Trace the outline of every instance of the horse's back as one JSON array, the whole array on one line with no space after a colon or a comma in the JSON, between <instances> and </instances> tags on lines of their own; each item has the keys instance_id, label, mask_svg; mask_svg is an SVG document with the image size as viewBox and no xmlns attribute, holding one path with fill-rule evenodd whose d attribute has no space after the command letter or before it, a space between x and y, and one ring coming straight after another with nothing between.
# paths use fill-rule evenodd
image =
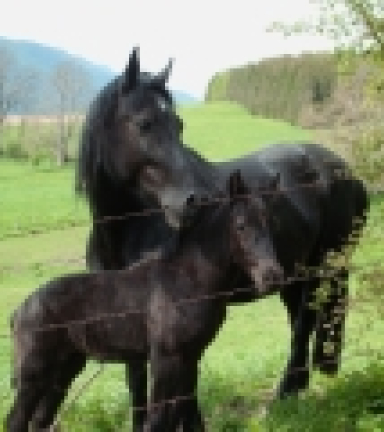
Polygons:
<instances>
[{"instance_id":1,"label":"horse's back","mask_svg":"<svg viewBox=\"0 0 384 432\"><path fill-rule=\"evenodd\" d=\"M222 173L239 168L249 184L257 188L268 184L275 175L279 174L281 178L281 198L276 201L273 212L278 216L279 222L274 234L282 262L286 259L289 267L293 258L300 260L305 257L316 256L321 260L322 251L341 248L354 229L357 219L361 220L360 225L364 225L364 217L368 204L367 192L363 183L351 173L346 163L339 155L319 144L308 142L290 142L271 145L260 150L229 161L218 164Z\"/></svg>"}]
</instances>

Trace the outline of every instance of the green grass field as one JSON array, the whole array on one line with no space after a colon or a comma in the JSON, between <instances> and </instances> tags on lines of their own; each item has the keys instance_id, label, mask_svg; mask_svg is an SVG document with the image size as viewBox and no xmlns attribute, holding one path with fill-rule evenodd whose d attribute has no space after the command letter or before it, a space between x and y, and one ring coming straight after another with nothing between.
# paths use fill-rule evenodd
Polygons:
<instances>
[{"instance_id":1,"label":"green grass field","mask_svg":"<svg viewBox=\"0 0 384 432\"><path fill-rule=\"evenodd\" d=\"M209 431L296 432L361 432L384 431L384 322L374 303L353 302L349 313L346 335L346 345L341 373L334 379L327 379L315 374L310 387L298 400L291 400L271 405L266 418L260 415L266 397L277 384L284 368L289 346L289 338L286 314L277 297L251 304L229 308L229 318L215 342L208 350L202 363L199 396ZM72 168L59 169L0 159L0 288L1 292L0 313L0 419L4 417L12 401L12 394L9 383L11 371L11 352L8 323L9 315L25 296L43 282L55 275L84 268L84 250L89 227L86 206L74 193ZM224 104L183 108L181 114L185 122L185 140L209 158L222 159L250 151L268 142L311 138L309 133L280 122L253 118L236 105ZM128 393L125 388L122 365L107 365L102 373L82 392L81 396L63 410L62 431L88 431L103 432L129 430ZM384 200L375 198L372 205L368 227L353 260L356 265L367 266L382 258L382 223L384 219ZM91 363L74 384L70 397L74 397L75 393L98 368L97 364ZM351 279L351 288L355 300L362 289L354 273Z\"/></svg>"}]
</instances>

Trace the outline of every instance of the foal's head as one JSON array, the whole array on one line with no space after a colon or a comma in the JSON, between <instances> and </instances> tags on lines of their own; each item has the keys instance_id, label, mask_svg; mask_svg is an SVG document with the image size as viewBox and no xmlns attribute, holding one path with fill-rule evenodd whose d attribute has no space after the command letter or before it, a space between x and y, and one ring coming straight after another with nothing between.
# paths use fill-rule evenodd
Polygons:
<instances>
[{"instance_id":1,"label":"foal's head","mask_svg":"<svg viewBox=\"0 0 384 432\"><path fill-rule=\"evenodd\" d=\"M270 285L275 285L282 279L283 271L277 259L269 226L269 218L264 197L259 193L252 193L246 185L239 170L230 175L227 184L225 193L216 197L198 199L192 196L188 199L182 219L180 235L183 239L183 232L189 233L189 238L193 238L195 242L200 242L212 259L217 256L217 263L229 264L232 268L236 268L253 280L257 293L261 294L267 290ZM272 193L278 186L279 180L277 177L269 189Z\"/></svg>"}]
</instances>

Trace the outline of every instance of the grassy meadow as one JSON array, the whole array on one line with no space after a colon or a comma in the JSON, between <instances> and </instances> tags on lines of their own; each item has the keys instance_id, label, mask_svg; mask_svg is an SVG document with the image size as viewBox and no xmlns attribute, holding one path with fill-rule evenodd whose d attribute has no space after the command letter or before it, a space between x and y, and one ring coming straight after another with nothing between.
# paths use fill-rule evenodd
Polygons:
<instances>
[{"instance_id":1,"label":"grassy meadow","mask_svg":"<svg viewBox=\"0 0 384 432\"><path fill-rule=\"evenodd\" d=\"M337 378L326 379L315 373L310 388L299 398L270 404L267 416L260 415L284 370L290 343L286 313L276 296L256 303L230 308L229 318L215 342L208 350L202 362L199 396L209 432L249 431L254 432L359 432L384 431L384 321L374 303L352 301L346 331L346 343L342 369ZM27 162L0 159L0 294L0 420L4 417L11 404L13 396L10 386L11 364L11 350L8 324L10 313L39 284L56 275L84 268L84 250L89 228L89 219L86 206L74 192L73 166L59 169L48 164L34 165ZM251 117L240 106L225 103L183 107L181 113L185 126L185 142L212 159L223 159L241 154L273 141L312 138L310 133L281 122ZM119 365L106 365L100 375L77 397L76 393L100 367L91 361L86 370L75 382L62 412L62 431L89 431L96 432L129 431L130 415L127 409L129 398L124 382L123 367ZM368 226L361 243L353 258L354 264L366 267L381 259L383 239L381 229L384 218L384 200L376 198L372 203ZM350 281L353 300L360 299L361 289L355 272Z\"/></svg>"}]
</instances>

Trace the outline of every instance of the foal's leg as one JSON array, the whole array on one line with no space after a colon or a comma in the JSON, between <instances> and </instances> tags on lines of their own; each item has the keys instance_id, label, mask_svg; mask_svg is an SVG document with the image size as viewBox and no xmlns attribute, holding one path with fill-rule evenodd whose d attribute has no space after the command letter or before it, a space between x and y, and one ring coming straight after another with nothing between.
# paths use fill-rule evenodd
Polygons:
<instances>
[{"instance_id":1,"label":"foal's leg","mask_svg":"<svg viewBox=\"0 0 384 432\"><path fill-rule=\"evenodd\" d=\"M131 396L133 413L132 414L132 432L142 432L147 415L147 360L146 356L137 356L129 359L127 368L126 370L128 383Z\"/></svg>"},{"instance_id":2,"label":"foal's leg","mask_svg":"<svg viewBox=\"0 0 384 432\"><path fill-rule=\"evenodd\" d=\"M192 395L186 394L184 382L185 377L188 372L183 366L183 357L175 353L167 354L155 352L151 354L151 370L152 380L151 399L149 409L148 422L145 428L145 432L176 432L181 424L183 416L183 403Z\"/></svg>"},{"instance_id":3,"label":"foal's leg","mask_svg":"<svg viewBox=\"0 0 384 432\"><path fill-rule=\"evenodd\" d=\"M19 379L18 387L14 404L5 421L5 430L8 432L28 432L28 425L35 409L38 404L40 399L44 394L44 381L42 377L36 377L35 379L27 380Z\"/></svg>"},{"instance_id":4,"label":"foal's leg","mask_svg":"<svg viewBox=\"0 0 384 432\"><path fill-rule=\"evenodd\" d=\"M185 394L190 396L184 401L181 413L182 432L205 432L205 426L198 403L197 395L198 379L198 361L194 360L188 359L187 368L188 368L185 372L184 377L186 385L185 390Z\"/></svg>"},{"instance_id":5,"label":"foal's leg","mask_svg":"<svg viewBox=\"0 0 384 432\"><path fill-rule=\"evenodd\" d=\"M67 394L69 388L74 378L79 374L86 364L86 360L85 356L79 353L76 353L67 358L65 361L56 368L56 374L51 377L50 384L35 411L31 423L31 432L40 431L47 429L53 424L57 411Z\"/></svg>"},{"instance_id":6,"label":"foal's leg","mask_svg":"<svg viewBox=\"0 0 384 432\"><path fill-rule=\"evenodd\" d=\"M334 374L338 371L343 344L345 323L347 310L348 292L348 269L341 269L335 277L330 280L330 292L327 300L321 309L321 313L319 319L319 323L316 332L315 345L313 355L313 360L314 366L318 368L321 372L328 374Z\"/></svg>"},{"instance_id":7,"label":"foal's leg","mask_svg":"<svg viewBox=\"0 0 384 432\"><path fill-rule=\"evenodd\" d=\"M317 313L315 308L310 304L314 299L313 295L319 283L318 279L308 281L299 281L288 286L280 293L283 301L287 307L291 323L292 338L291 343L291 352L284 376L278 390L278 397L283 398L291 394L296 394L301 390L307 388L309 381L309 344L311 335L316 325Z\"/></svg>"}]
</instances>

